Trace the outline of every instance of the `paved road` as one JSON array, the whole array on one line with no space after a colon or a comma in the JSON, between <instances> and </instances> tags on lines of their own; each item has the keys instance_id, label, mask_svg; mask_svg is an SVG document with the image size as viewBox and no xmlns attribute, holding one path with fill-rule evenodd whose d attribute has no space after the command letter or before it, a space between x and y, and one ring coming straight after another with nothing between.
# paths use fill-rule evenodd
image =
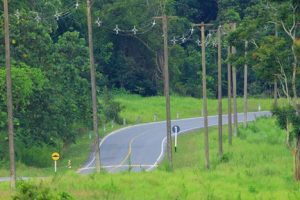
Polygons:
<instances>
[{"instance_id":1,"label":"paved road","mask_svg":"<svg viewBox=\"0 0 300 200\"><path fill-rule=\"evenodd\" d=\"M103 139L100 144L101 152L101 165L109 172L113 173L126 170L130 167L132 171L140 171L144 170L148 171L154 169L162 159L165 151L166 133L166 121L159 122L136 125L121 129L112 133L104 138ZM172 125L179 125L182 133L197 129L203 128L204 124L203 116L198 118L193 118L177 120L172 120ZM92 153L85 166L77 171L84 174L93 172L95 169L95 153ZM271 116L270 112L265 111L263 112L253 112L248 114L248 121L253 121L256 117L265 116ZM210 116L208 119L209 126L214 126L218 124L217 116ZM228 124L227 115L223 115L223 124ZM238 114L238 121L243 122L243 114Z\"/></svg>"},{"instance_id":2,"label":"paved road","mask_svg":"<svg viewBox=\"0 0 300 200\"><path fill-rule=\"evenodd\" d=\"M10 181L10 177L0 177L0 182L6 182ZM27 180L30 178L26 177L18 177L17 180Z\"/></svg>"}]
</instances>

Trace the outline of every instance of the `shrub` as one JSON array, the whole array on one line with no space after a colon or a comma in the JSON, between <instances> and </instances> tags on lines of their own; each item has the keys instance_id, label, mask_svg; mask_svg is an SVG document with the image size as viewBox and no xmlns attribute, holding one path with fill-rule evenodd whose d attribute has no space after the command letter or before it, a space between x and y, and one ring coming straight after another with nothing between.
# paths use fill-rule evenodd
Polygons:
<instances>
[{"instance_id":1,"label":"shrub","mask_svg":"<svg viewBox=\"0 0 300 200\"><path fill-rule=\"evenodd\" d=\"M32 183L21 182L17 187L17 193L11 198L14 200L61 200L72 200L74 199L72 196L65 192L60 192L62 193L55 192L49 188L45 187L41 182L39 185L30 184Z\"/></svg>"},{"instance_id":2,"label":"shrub","mask_svg":"<svg viewBox=\"0 0 300 200\"><path fill-rule=\"evenodd\" d=\"M120 104L120 103L114 101L113 98L113 97L106 87L105 87L103 91L103 100L99 107L100 109L101 114L103 115L100 119L104 118L104 121L107 122L113 120L119 124L123 123L120 117L119 114L121 112L122 108Z\"/></svg>"},{"instance_id":3,"label":"shrub","mask_svg":"<svg viewBox=\"0 0 300 200\"><path fill-rule=\"evenodd\" d=\"M41 146L35 146L29 147L27 148L23 146L21 151L17 152L20 154L18 156L21 161L25 164L29 166L42 167L48 167L52 165L51 154L51 153L55 151L50 147L45 145Z\"/></svg>"}]
</instances>

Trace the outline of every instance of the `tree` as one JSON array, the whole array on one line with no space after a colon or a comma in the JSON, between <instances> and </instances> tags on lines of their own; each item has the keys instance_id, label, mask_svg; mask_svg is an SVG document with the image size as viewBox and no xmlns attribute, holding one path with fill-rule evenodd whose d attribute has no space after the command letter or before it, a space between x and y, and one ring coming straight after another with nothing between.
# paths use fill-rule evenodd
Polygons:
<instances>
[{"instance_id":1,"label":"tree","mask_svg":"<svg viewBox=\"0 0 300 200\"><path fill-rule=\"evenodd\" d=\"M294 166L294 176L297 181L300 181L300 124L300 106L298 105L296 109L293 106L290 105L279 108L280 107L275 107L272 112L276 116L277 120L278 123L280 127L286 130L287 134L287 145L291 150L295 159L293 160L295 161ZM291 141L290 135L292 135L295 139L296 140L295 145L290 145L290 139Z\"/></svg>"},{"instance_id":2,"label":"tree","mask_svg":"<svg viewBox=\"0 0 300 200\"><path fill-rule=\"evenodd\" d=\"M186 17L192 22L197 23L201 21L208 22L216 19L217 15L218 8L218 4L217 0L210 1L202 0L179 0L174 2L170 1L175 6L177 15L181 16Z\"/></svg>"}]
</instances>

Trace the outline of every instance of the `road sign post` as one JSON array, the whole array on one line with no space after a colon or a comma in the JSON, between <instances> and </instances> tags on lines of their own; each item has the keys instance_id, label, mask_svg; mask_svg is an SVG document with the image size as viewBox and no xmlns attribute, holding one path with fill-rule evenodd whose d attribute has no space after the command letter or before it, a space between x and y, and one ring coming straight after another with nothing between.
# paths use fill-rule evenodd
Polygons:
<instances>
[{"instance_id":1,"label":"road sign post","mask_svg":"<svg viewBox=\"0 0 300 200\"><path fill-rule=\"evenodd\" d=\"M52 159L54 162L54 170L56 174L57 171L57 161L58 161L60 157L59 153L55 152L53 153L52 154Z\"/></svg>"},{"instance_id":2,"label":"road sign post","mask_svg":"<svg viewBox=\"0 0 300 200\"><path fill-rule=\"evenodd\" d=\"M177 151L177 138L178 134L180 131L180 127L177 125L176 125L172 127L172 131L175 135L175 154Z\"/></svg>"}]
</instances>

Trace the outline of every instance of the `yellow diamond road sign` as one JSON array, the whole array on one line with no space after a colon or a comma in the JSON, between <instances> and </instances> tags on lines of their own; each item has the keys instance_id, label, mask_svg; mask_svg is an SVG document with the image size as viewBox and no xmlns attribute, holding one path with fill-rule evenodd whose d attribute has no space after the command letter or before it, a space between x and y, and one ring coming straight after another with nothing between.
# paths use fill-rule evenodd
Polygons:
<instances>
[{"instance_id":1,"label":"yellow diamond road sign","mask_svg":"<svg viewBox=\"0 0 300 200\"><path fill-rule=\"evenodd\" d=\"M59 160L60 156L59 153L55 152L53 153L52 154L52 159L55 161Z\"/></svg>"}]
</instances>

